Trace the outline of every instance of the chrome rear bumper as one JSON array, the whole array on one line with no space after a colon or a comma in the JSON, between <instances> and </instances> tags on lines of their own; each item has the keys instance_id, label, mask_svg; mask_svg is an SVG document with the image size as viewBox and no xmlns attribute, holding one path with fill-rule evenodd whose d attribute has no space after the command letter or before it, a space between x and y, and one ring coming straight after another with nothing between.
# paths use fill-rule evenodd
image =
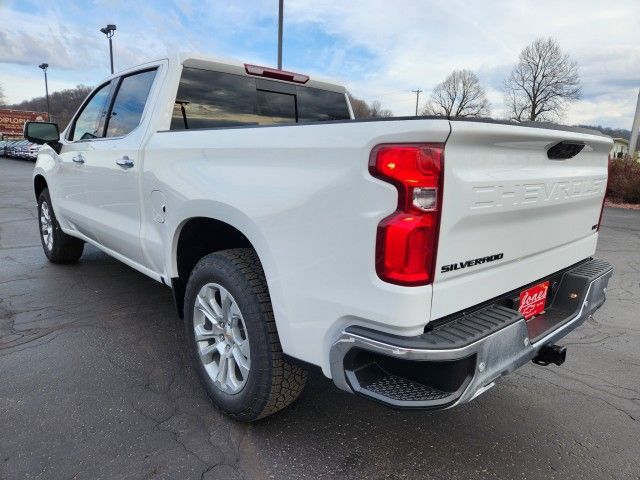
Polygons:
<instances>
[{"instance_id":1,"label":"chrome rear bumper","mask_svg":"<svg viewBox=\"0 0 640 480\"><path fill-rule=\"evenodd\" d=\"M580 325L604 303L608 282L614 270L608 262L592 259L562 273L551 302L544 313L527 322L516 310L497 304L485 306L473 312L462 314L418 337L400 337L356 326L346 328L331 348L330 357L333 381L339 388L394 407L435 409L452 407L471 400L491 387L497 378L513 371L535 357L540 348L554 343Z\"/></svg>"}]
</instances>

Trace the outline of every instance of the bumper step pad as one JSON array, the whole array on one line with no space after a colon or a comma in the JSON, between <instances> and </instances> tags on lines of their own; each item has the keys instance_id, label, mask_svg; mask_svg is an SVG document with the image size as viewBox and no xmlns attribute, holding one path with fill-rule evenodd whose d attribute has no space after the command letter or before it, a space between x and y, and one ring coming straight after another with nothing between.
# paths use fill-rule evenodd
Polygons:
<instances>
[{"instance_id":1,"label":"bumper step pad","mask_svg":"<svg viewBox=\"0 0 640 480\"><path fill-rule=\"evenodd\" d=\"M581 277L590 282L612 270L612 265L605 261L597 259L593 259L588 261L567 272L568 274Z\"/></svg>"},{"instance_id":2,"label":"bumper step pad","mask_svg":"<svg viewBox=\"0 0 640 480\"><path fill-rule=\"evenodd\" d=\"M443 350L461 348L489 335L523 318L518 311L499 305L490 305L474 312L454 318L447 322L435 327L423 334L415 337L402 337L379 332L368 328L355 326L349 327L346 331L357 335L361 335L371 339L389 343L406 348L434 349Z\"/></svg>"},{"instance_id":3,"label":"bumper step pad","mask_svg":"<svg viewBox=\"0 0 640 480\"><path fill-rule=\"evenodd\" d=\"M349 326L334 344L331 353L331 368L334 381L339 387L375 401L398 408L439 409L470 401L493 385L494 380L518 368L534 358L541 348L555 343L581 324L605 302L607 284L614 270L610 264L601 260L592 259L548 276L558 284L544 312L526 322L517 310L506 307L525 286L505 294L474 310L463 312L443 319L420 335L412 337L394 335L360 326Z\"/></svg>"},{"instance_id":4,"label":"bumper step pad","mask_svg":"<svg viewBox=\"0 0 640 480\"><path fill-rule=\"evenodd\" d=\"M433 387L427 386L393 374L389 374L367 385L364 385L363 388L378 395L400 401L434 401L443 399L451 395L450 393L442 391Z\"/></svg>"}]
</instances>

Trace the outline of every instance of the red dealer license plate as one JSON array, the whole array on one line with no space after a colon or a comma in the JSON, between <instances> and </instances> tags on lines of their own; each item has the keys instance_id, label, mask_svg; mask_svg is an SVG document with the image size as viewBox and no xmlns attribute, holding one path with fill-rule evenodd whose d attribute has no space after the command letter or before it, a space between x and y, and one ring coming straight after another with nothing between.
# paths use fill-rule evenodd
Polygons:
<instances>
[{"instance_id":1,"label":"red dealer license plate","mask_svg":"<svg viewBox=\"0 0 640 480\"><path fill-rule=\"evenodd\" d=\"M521 292L519 299L519 312L523 315L525 319L529 319L543 312L544 311L547 295L549 285L549 281L545 281Z\"/></svg>"}]
</instances>

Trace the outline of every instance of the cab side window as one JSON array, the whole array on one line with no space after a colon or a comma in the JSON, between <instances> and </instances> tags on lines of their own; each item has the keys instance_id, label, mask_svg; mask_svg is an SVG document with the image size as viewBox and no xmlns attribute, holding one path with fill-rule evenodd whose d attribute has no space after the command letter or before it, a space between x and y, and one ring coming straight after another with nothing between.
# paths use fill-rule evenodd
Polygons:
<instances>
[{"instance_id":1,"label":"cab side window","mask_svg":"<svg viewBox=\"0 0 640 480\"><path fill-rule=\"evenodd\" d=\"M98 90L94 94L77 117L74 123L73 128L68 139L74 141L95 139L103 136L102 128L104 124L103 121L106 115L108 107L107 103L110 95L111 82L104 85Z\"/></svg>"},{"instance_id":2,"label":"cab side window","mask_svg":"<svg viewBox=\"0 0 640 480\"><path fill-rule=\"evenodd\" d=\"M115 99L112 106L107 127L106 137L120 137L128 134L140 124L145 105L156 74L156 70L150 70L123 77L118 88Z\"/></svg>"}]
</instances>

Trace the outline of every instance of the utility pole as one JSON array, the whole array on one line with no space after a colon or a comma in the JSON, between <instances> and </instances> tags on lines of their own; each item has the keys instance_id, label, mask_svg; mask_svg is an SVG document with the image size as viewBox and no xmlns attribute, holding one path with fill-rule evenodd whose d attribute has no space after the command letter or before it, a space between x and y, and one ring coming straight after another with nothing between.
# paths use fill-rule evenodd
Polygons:
<instances>
[{"instance_id":1,"label":"utility pole","mask_svg":"<svg viewBox=\"0 0 640 480\"><path fill-rule=\"evenodd\" d=\"M415 112L415 116L418 116L418 110L419 100L419 96L422 91L421 89L416 89L418 90L412 90L413 93L416 93L416 103Z\"/></svg>"},{"instance_id":2,"label":"utility pole","mask_svg":"<svg viewBox=\"0 0 640 480\"><path fill-rule=\"evenodd\" d=\"M115 73L114 72L113 56L112 43L112 38L114 34L116 29L116 25L112 24L108 24L107 26L100 29L100 33L101 32L106 35L109 41L110 63L111 70L111 74Z\"/></svg>"},{"instance_id":3,"label":"utility pole","mask_svg":"<svg viewBox=\"0 0 640 480\"><path fill-rule=\"evenodd\" d=\"M284 0L279 0L279 9L278 32L278 69L281 70L282 68L282 50L283 28L283 6Z\"/></svg>"},{"instance_id":4,"label":"utility pole","mask_svg":"<svg viewBox=\"0 0 640 480\"><path fill-rule=\"evenodd\" d=\"M634 119L632 126L631 136L629 148L629 154L633 157L635 152L638 139L638 135L640 127L640 90L638 96Z\"/></svg>"},{"instance_id":5,"label":"utility pole","mask_svg":"<svg viewBox=\"0 0 640 480\"><path fill-rule=\"evenodd\" d=\"M46 96L47 110L47 119L50 123L51 120L50 109L49 99L48 86L47 72L47 68L50 66L46 63L43 63L38 66L44 71L45 85Z\"/></svg>"}]
</instances>

